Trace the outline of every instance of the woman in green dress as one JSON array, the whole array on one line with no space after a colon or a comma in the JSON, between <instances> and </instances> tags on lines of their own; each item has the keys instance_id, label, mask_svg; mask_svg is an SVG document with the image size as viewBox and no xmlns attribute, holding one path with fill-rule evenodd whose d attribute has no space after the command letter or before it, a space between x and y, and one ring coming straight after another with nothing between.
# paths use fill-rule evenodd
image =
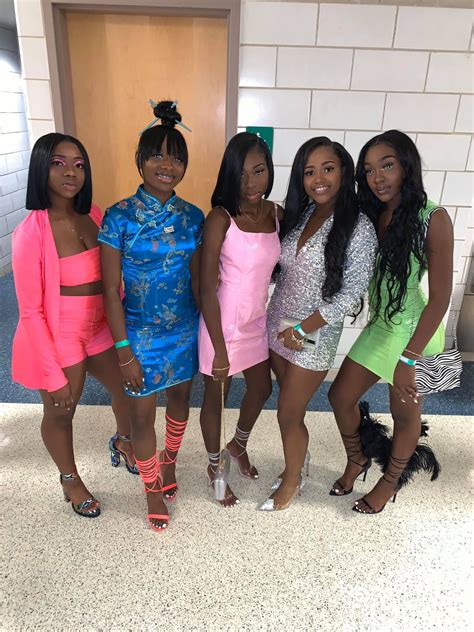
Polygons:
<instances>
[{"instance_id":1,"label":"woman in green dress","mask_svg":"<svg viewBox=\"0 0 474 632\"><path fill-rule=\"evenodd\" d=\"M412 140L402 132L391 130L370 139L361 150L356 169L359 201L362 209L373 219L379 238L379 252L374 276L369 289L369 323L351 348L328 394L347 454L345 473L334 483L330 495L341 496L351 493L355 479L361 474L365 475L371 463L362 449L359 431L361 420L358 403L363 394L381 378L388 382L390 409L394 422L394 430L389 457L383 475L372 490L354 504L353 509L364 514L379 513L399 489L399 481L417 446L421 427L421 398L417 393L413 360L442 351L444 347L444 331L442 320L450 301L453 270L453 232L451 220L446 210L429 201L423 187L420 156ZM427 271L429 291L427 300L420 286L421 279Z\"/></svg>"}]
</instances>

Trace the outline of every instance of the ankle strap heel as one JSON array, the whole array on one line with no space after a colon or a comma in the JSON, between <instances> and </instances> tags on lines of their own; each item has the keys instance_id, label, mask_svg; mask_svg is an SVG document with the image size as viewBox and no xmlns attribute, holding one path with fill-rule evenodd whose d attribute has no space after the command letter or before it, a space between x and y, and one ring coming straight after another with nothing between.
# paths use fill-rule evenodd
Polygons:
<instances>
[{"instance_id":1,"label":"ankle strap heel","mask_svg":"<svg viewBox=\"0 0 474 632\"><path fill-rule=\"evenodd\" d=\"M139 473L137 466L134 463L133 467L129 462L127 454L115 446L117 440L119 440L127 442L131 442L131 439L129 435L122 435L118 432L110 438L108 445L110 453L111 463L111 467L119 467L121 458L122 458L125 464L127 471L131 474L138 475Z\"/></svg>"},{"instance_id":2,"label":"ankle strap heel","mask_svg":"<svg viewBox=\"0 0 474 632\"><path fill-rule=\"evenodd\" d=\"M64 500L71 503L72 508L75 513L83 517L92 518L98 517L101 513L100 504L93 496L91 496L79 504L72 503L69 495L64 488L64 483L76 481L79 477L76 471L69 474L60 474L60 483L63 490Z\"/></svg>"}]
</instances>

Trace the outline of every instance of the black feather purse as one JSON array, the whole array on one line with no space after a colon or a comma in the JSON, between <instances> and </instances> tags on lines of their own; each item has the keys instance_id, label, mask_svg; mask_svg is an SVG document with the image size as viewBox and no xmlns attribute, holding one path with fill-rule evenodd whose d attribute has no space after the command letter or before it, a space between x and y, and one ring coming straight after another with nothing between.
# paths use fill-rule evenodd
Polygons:
<instances>
[{"instance_id":1,"label":"black feather purse","mask_svg":"<svg viewBox=\"0 0 474 632\"><path fill-rule=\"evenodd\" d=\"M374 460L384 473L389 465L392 443L392 439L389 435L388 428L375 418L370 415L368 402L362 401L359 405L361 418L360 435L362 450L365 456ZM441 466L431 448L424 443L418 445L399 479L398 484L400 488L408 484L418 472L424 471L431 475L430 480L433 481L437 479L441 470ZM420 437L427 437L429 428L427 423L422 421Z\"/></svg>"}]
</instances>

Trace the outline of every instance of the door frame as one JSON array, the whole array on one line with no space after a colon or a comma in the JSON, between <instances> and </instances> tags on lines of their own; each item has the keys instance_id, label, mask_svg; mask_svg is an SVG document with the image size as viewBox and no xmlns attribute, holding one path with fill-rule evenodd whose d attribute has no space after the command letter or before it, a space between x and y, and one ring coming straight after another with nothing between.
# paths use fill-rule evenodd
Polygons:
<instances>
[{"instance_id":1,"label":"door frame","mask_svg":"<svg viewBox=\"0 0 474 632\"><path fill-rule=\"evenodd\" d=\"M50 74L53 111L56 130L76 136L74 106L66 17L66 11L154 15L178 17L218 17L227 19L228 29L228 50L225 127L227 143L237 131L238 108L240 26L241 0L139 0L139 6L132 5L130 0L42 0L44 24Z\"/></svg>"}]
</instances>

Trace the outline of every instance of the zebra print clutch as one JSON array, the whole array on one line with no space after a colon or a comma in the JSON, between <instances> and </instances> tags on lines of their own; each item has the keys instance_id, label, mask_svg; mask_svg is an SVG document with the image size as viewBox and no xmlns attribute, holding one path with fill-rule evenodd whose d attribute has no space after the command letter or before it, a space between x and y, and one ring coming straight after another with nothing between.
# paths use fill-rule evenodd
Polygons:
<instances>
[{"instance_id":1,"label":"zebra print clutch","mask_svg":"<svg viewBox=\"0 0 474 632\"><path fill-rule=\"evenodd\" d=\"M452 389L460 386L460 379L462 371L462 358L460 353L456 346L454 348L431 356L423 357L418 359L415 366L415 376L417 391L420 395L424 395Z\"/></svg>"}]
</instances>

